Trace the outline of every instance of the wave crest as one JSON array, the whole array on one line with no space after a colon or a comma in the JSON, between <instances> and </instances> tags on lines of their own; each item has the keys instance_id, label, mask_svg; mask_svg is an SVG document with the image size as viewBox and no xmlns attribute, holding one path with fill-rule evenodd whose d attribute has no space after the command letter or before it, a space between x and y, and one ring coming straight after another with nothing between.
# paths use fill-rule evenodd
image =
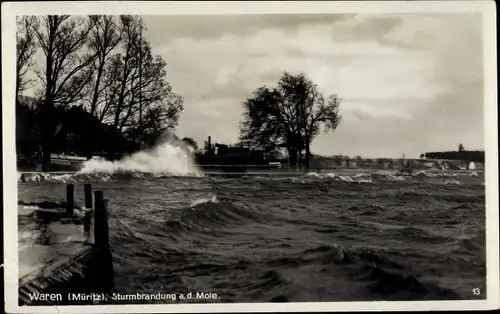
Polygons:
<instances>
[{"instance_id":1,"label":"wave crest","mask_svg":"<svg viewBox=\"0 0 500 314\"><path fill-rule=\"evenodd\" d=\"M125 157L117 161L109 161L102 158L94 158L84 163L80 173L105 173L109 174L134 172L147 173L166 173L174 175L194 174L201 175L201 171L196 167L193 161L191 152L188 151L178 143L174 143L167 141L149 150L141 151Z\"/></svg>"},{"instance_id":2,"label":"wave crest","mask_svg":"<svg viewBox=\"0 0 500 314\"><path fill-rule=\"evenodd\" d=\"M172 217L166 221L166 226L170 229L169 232L177 234L185 232L192 232L208 234L214 234L220 230L222 226L226 226L246 224L250 221L258 219L258 214L250 208L245 206L222 199L219 200L216 196L209 198L203 198L193 201L188 208L184 208L172 214Z\"/></svg>"}]
</instances>

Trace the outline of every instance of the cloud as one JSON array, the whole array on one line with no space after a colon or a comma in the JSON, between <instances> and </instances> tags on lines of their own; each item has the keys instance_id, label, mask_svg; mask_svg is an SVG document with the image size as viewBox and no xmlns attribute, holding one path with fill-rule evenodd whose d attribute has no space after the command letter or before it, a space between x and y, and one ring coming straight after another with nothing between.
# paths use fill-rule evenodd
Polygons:
<instances>
[{"instance_id":1,"label":"cloud","mask_svg":"<svg viewBox=\"0 0 500 314\"><path fill-rule=\"evenodd\" d=\"M148 38L153 45L164 45L172 40L180 38L201 39L216 39L225 35L246 36L250 36L264 29L271 29L276 28L288 32L294 32L298 26L305 24L310 25L334 23L352 17L352 14L304 14L300 15L278 14L262 14L260 15L209 15L187 16L176 15L170 16L159 15L155 16L144 16L143 19L147 26L148 34Z\"/></svg>"},{"instance_id":2,"label":"cloud","mask_svg":"<svg viewBox=\"0 0 500 314\"><path fill-rule=\"evenodd\" d=\"M238 133L238 122L242 117L241 102L259 86L275 84L283 71L304 72L314 80L325 94L335 93L345 100L340 108L344 118L338 130L330 134L318 136L313 145L315 151L327 154L340 153L367 155L378 153L384 155L399 155L402 149L417 153L431 149L444 149L451 142L469 141L469 146L482 148L482 45L480 33L480 16L471 14L401 15L325 16L304 18L287 16L283 25L271 19L252 16L239 19L232 17L220 17L196 22L196 28L206 30L198 33L184 22L169 23L170 18L164 18L165 29L171 24L186 26L176 32L166 31L155 33L149 28L147 38L155 38L154 52L162 55L169 65L169 81L176 92L185 98L185 111L181 117L179 132L201 141L209 135L220 141L236 141ZM468 121L470 128L457 128L457 121Z\"/></svg>"}]
</instances>

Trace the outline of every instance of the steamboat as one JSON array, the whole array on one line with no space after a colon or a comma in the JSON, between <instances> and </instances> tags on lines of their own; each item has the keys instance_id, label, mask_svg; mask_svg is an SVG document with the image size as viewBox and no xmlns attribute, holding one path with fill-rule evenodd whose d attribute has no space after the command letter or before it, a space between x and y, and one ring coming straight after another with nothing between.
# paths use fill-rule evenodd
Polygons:
<instances>
[{"instance_id":1,"label":"steamboat","mask_svg":"<svg viewBox=\"0 0 500 314\"><path fill-rule=\"evenodd\" d=\"M261 171L267 171L279 169L281 168L281 162L277 159L270 158L266 157L263 150L252 150L248 148L240 146L232 146L224 144L220 144L216 143L212 144L210 135L203 153L195 153L195 162L197 166L205 171L220 172L238 172Z\"/></svg>"}]
</instances>

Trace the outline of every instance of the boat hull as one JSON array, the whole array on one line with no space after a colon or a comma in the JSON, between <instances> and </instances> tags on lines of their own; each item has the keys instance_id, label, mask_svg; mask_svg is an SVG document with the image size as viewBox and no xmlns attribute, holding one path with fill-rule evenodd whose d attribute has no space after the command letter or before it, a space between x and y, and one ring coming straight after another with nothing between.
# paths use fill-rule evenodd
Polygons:
<instances>
[{"instance_id":1,"label":"boat hull","mask_svg":"<svg viewBox=\"0 0 500 314\"><path fill-rule=\"evenodd\" d=\"M88 158L77 156L68 156L55 154L51 154L50 171L77 171L81 169L82 165ZM22 159L18 160L17 165L18 171L42 171L42 165L34 158L29 159Z\"/></svg>"}]
</instances>

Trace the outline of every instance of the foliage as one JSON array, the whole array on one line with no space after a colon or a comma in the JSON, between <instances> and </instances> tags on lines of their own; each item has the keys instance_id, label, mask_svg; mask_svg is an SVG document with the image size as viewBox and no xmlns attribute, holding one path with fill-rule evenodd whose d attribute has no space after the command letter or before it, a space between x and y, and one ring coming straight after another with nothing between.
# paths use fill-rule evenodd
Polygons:
<instances>
[{"instance_id":1,"label":"foliage","mask_svg":"<svg viewBox=\"0 0 500 314\"><path fill-rule=\"evenodd\" d=\"M112 128L102 123L88 112L81 106L73 106L68 108L60 107L55 108L53 114L53 121L58 124L64 122L64 126L52 139L52 146L55 152L85 156L89 154L105 154L110 151L119 151L123 153L133 152L138 147L132 142L127 140ZM43 145L43 137L40 131L39 122L38 111L34 110L32 105L33 99L26 97L22 97L17 105L16 116L16 135L17 153L21 156L28 157L34 155L39 145Z\"/></svg>"},{"instance_id":2,"label":"foliage","mask_svg":"<svg viewBox=\"0 0 500 314\"><path fill-rule=\"evenodd\" d=\"M341 119L339 112L339 106L341 101L338 96L334 94L325 99L311 79L302 73L295 75L285 72L279 80L276 88L271 88L264 86L257 89L252 96L243 102L244 112L244 118L240 125L240 141L243 145L264 150L268 152L277 152L283 148L287 150L291 166L295 167L299 156L305 150L304 162L307 169L311 159L310 145L323 128L325 132L336 129Z\"/></svg>"}]
</instances>

